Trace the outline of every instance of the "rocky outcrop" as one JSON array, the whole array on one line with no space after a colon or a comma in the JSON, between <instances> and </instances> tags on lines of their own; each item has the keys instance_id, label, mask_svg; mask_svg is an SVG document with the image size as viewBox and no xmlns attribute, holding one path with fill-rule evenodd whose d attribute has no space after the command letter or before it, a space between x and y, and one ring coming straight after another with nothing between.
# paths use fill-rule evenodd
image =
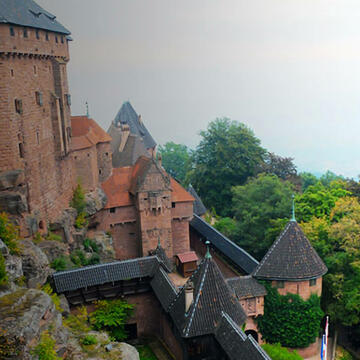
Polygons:
<instances>
[{"instance_id":1,"label":"rocky outcrop","mask_svg":"<svg viewBox=\"0 0 360 360\"><path fill-rule=\"evenodd\" d=\"M14 188L25 183L25 176L23 170L19 169L18 170L14 170L6 171L0 173L0 191Z\"/></svg>"},{"instance_id":2,"label":"rocky outcrop","mask_svg":"<svg viewBox=\"0 0 360 360\"><path fill-rule=\"evenodd\" d=\"M0 254L4 255L2 256L7 256L9 254L9 250L5 243L0 239Z\"/></svg>"},{"instance_id":3,"label":"rocky outcrop","mask_svg":"<svg viewBox=\"0 0 360 360\"><path fill-rule=\"evenodd\" d=\"M46 255L50 263L60 256L64 256L69 254L69 248L67 244L58 241L52 240L47 240L40 242L38 246Z\"/></svg>"},{"instance_id":4,"label":"rocky outcrop","mask_svg":"<svg viewBox=\"0 0 360 360\"><path fill-rule=\"evenodd\" d=\"M13 282L22 277L23 276L22 263L21 257L11 255L7 255L5 258L5 266L9 282Z\"/></svg>"},{"instance_id":5,"label":"rocky outcrop","mask_svg":"<svg viewBox=\"0 0 360 360\"><path fill-rule=\"evenodd\" d=\"M24 212L26 212L28 208L27 203L26 196L17 192L6 191L2 191L1 193L0 191L0 211L4 211L10 214L15 215L19 215Z\"/></svg>"},{"instance_id":6,"label":"rocky outcrop","mask_svg":"<svg viewBox=\"0 0 360 360\"><path fill-rule=\"evenodd\" d=\"M113 246L112 237L104 232L103 231L99 231L92 234L92 238L98 246L99 250L99 255L102 263L103 262L109 262L115 260L115 252Z\"/></svg>"},{"instance_id":7,"label":"rocky outcrop","mask_svg":"<svg viewBox=\"0 0 360 360\"><path fill-rule=\"evenodd\" d=\"M63 238L64 242L71 244L73 241L72 233L73 229L73 225L74 225L77 214L76 210L72 208L69 208L64 210L61 216L57 220L50 224L50 229L54 232L61 235Z\"/></svg>"},{"instance_id":8,"label":"rocky outcrop","mask_svg":"<svg viewBox=\"0 0 360 360\"><path fill-rule=\"evenodd\" d=\"M85 199L86 203L85 212L90 216L103 209L106 204L107 200L107 198L104 192L101 188L98 188L94 191L90 192L85 195Z\"/></svg>"},{"instance_id":9,"label":"rocky outcrop","mask_svg":"<svg viewBox=\"0 0 360 360\"><path fill-rule=\"evenodd\" d=\"M21 255L23 272L26 278L27 286L31 288L35 288L39 285L43 285L47 280L48 277L52 272L51 268L50 268L48 259L44 252L30 240L22 240L20 243L22 247L22 251Z\"/></svg>"},{"instance_id":10,"label":"rocky outcrop","mask_svg":"<svg viewBox=\"0 0 360 360\"><path fill-rule=\"evenodd\" d=\"M68 335L67 331L62 325L62 319L60 314L55 308L54 304L49 296L41 291L33 289L21 289L17 291L0 297L0 344L8 344L4 359L23 359L27 360L32 358L30 354L31 350L36 344L42 332L48 329L51 336L56 340L58 356L65 353Z\"/></svg>"}]
</instances>

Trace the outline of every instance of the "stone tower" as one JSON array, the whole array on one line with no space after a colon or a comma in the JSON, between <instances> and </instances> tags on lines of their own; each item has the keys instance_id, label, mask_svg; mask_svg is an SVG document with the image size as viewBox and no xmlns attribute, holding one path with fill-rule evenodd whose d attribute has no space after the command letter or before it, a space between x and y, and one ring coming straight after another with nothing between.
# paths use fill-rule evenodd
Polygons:
<instances>
[{"instance_id":1,"label":"stone tower","mask_svg":"<svg viewBox=\"0 0 360 360\"><path fill-rule=\"evenodd\" d=\"M54 220L69 203L74 185L71 159L69 155L71 138L70 106L71 102L68 87L66 64L69 60L69 50L68 45L70 32L57 21L55 16L46 11L31 0L2 0L0 6L0 179L0 209L8 212L18 219L22 229L31 234L46 227L46 222Z\"/></svg>"}]
</instances>

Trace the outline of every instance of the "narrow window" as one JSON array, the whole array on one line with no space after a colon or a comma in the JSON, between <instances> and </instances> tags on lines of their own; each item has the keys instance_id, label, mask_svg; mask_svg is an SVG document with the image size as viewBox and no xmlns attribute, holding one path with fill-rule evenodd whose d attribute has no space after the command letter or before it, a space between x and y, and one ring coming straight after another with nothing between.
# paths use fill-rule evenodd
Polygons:
<instances>
[{"instance_id":1,"label":"narrow window","mask_svg":"<svg viewBox=\"0 0 360 360\"><path fill-rule=\"evenodd\" d=\"M49 41L49 34L50 33L46 32L45 37L46 41Z\"/></svg>"},{"instance_id":2,"label":"narrow window","mask_svg":"<svg viewBox=\"0 0 360 360\"><path fill-rule=\"evenodd\" d=\"M24 148L22 143L19 143L19 152L20 158L24 158Z\"/></svg>"},{"instance_id":3,"label":"narrow window","mask_svg":"<svg viewBox=\"0 0 360 360\"><path fill-rule=\"evenodd\" d=\"M175 208L176 207L176 203L174 202L172 202L172 208Z\"/></svg>"},{"instance_id":4,"label":"narrow window","mask_svg":"<svg viewBox=\"0 0 360 360\"><path fill-rule=\"evenodd\" d=\"M15 109L17 113L22 114L23 112L22 104L22 100L20 99L15 99Z\"/></svg>"},{"instance_id":5,"label":"narrow window","mask_svg":"<svg viewBox=\"0 0 360 360\"><path fill-rule=\"evenodd\" d=\"M39 145L40 144L40 140L39 133L38 131L36 132L37 144Z\"/></svg>"},{"instance_id":6,"label":"narrow window","mask_svg":"<svg viewBox=\"0 0 360 360\"><path fill-rule=\"evenodd\" d=\"M61 36L61 41L62 45L64 42L64 38L65 37Z\"/></svg>"},{"instance_id":7,"label":"narrow window","mask_svg":"<svg viewBox=\"0 0 360 360\"><path fill-rule=\"evenodd\" d=\"M277 281L277 288L284 288L285 283L283 282L285 281Z\"/></svg>"},{"instance_id":8,"label":"narrow window","mask_svg":"<svg viewBox=\"0 0 360 360\"><path fill-rule=\"evenodd\" d=\"M105 154L107 157L109 155L107 151Z\"/></svg>"},{"instance_id":9,"label":"narrow window","mask_svg":"<svg viewBox=\"0 0 360 360\"><path fill-rule=\"evenodd\" d=\"M28 38L28 32L27 28L23 28L23 36L24 38Z\"/></svg>"},{"instance_id":10,"label":"narrow window","mask_svg":"<svg viewBox=\"0 0 360 360\"><path fill-rule=\"evenodd\" d=\"M10 72L11 72L11 77L14 77L14 70L12 68Z\"/></svg>"},{"instance_id":11,"label":"narrow window","mask_svg":"<svg viewBox=\"0 0 360 360\"><path fill-rule=\"evenodd\" d=\"M37 73L37 69L36 65L34 65L33 69L35 76Z\"/></svg>"},{"instance_id":12,"label":"narrow window","mask_svg":"<svg viewBox=\"0 0 360 360\"><path fill-rule=\"evenodd\" d=\"M58 43L58 38L56 34L55 38L55 42Z\"/></svg>"},{"instance_id":13,"label":"narrow window","mask_svg":"<svg viewBox=\"0 0 360 360\"><path fill-rule=\"evenodd\" d=\"M43 104L43 94L41 92L37 91L35 92L36 100L37 105L42 106Z\"/></svg>"},{"instance_id":14,"label":"narrow window","mask_svg":"<svg viewBox=\"0 0 360 360\"><path fill-rule=\"evenodd\" d=\"M102 170L100 168L99 170L99 175L103 174L102 173Z\"/></svg>"},{"instance_id":15,"label":"narrow window","mask_svg":"<svg viewBox=\"0 0 360 360\"><path fill-rule=\"evenodd\" d=\"M39 31L37 28L35 31L36 39L40 40L38 39L40 39Z\"/></svg>"},{"instance_id":16,"label":"narrow window","mask_svg":"<svg viewBox=\"0 0 360 360\"><path fill-rule=\"evenodd\" d=\"M311 286L315 286L316 284L316 279L312 279L309 281L309 285Z\"/></svg>"},{"instance_id":17,"label":"narrow window","mask_svg":"<svg viewBox=\"0 0 360 360\"><path fill-rule=\"evenodd\" d=\"M13 27L11 25L10 30L10 34L11 36L15 36L15 31Z\"/></svg>"},{"instance_id":18,"label":"narrow window","mask_svg":"<svg viewBox=\"0 0 360 360\"><path fill-rule=\"evenodd\" d=\"M110 213L115 213L116 209L115 207L111 208L110 209Z\"/></svg>"}]
</instances>

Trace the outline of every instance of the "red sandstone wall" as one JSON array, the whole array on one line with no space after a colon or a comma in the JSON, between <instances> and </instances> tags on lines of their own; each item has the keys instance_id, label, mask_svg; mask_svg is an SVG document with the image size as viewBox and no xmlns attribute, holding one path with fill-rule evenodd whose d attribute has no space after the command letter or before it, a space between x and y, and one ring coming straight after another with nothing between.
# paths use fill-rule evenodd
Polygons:
<instances>
[{"instance_id":1,"label":"red sandstone wall","mask_svg":"<svg viewBox=\"0 0 360 360\"><path fill-rule=\"evenodd\" d=\"M141 256L141 252L140 245L138 239L138 229L137 224L134 222L132 223L117 224L111 227L109 231L112 235L113 241L113 245L115 252L116 259L121 260L125 260L131 258L136 258Z\"/></svg>"},{"instance_id":2,"label":"red sandstone wall","mask_svg":"<svg viewBox=\"0 0 360 360\"><path fill-rule=\"evenodd\" d=\"M103 182L108 179L112 172L112 155L111 150L110 143L100 143L96 145L97 153L97 161L98 173L99 183Z\"/></svg>"},{"instance_id":3,"label":"red sandstone wall","mask_svg":"<svg viewBox=\"0 0 360 360\"><path fill-rule=\"evenodd\" d=\"M160 323L161 331L160 333L161 337L168 347L173 356L178 360L182 360L183 358L183 353L180 345L179 344L172 331L169 322L166 317L166 315L162 311L160 318Z\"/></svg>"},{"instance_id":4,"label":"red sandstone wall","mask_svg":"<svg viewBox=\"0 0 360 360\"><path fill-rule=\"evenodd\" d=\"M69 58L67 41L55 43L55 34L49 33L50 40L45 42L44 33L40 31L41 40L35 40L35 30L28 28L28 38L23 38L21 27L15 27L16 36L11 38L8 25L0 25L0 52L10 51L24 55L0 55L0 69L1 75L0 92L3 96L0 105L0 128L1 132L0 147L0 172L19 168L25 170L25 179L28 189L28 197L29 211L40 219L53 221L69 203L72 195L73 187L72 161L69 156L62 157L56 156L56 143L53 118L55 104L53 94L61 90L61 98L57 101L62 103L62 116L65 128L70 122L70 108L63 101L63 95L68 92L66 70L66 62L54 66L53 58L37 55L44 54L51 56L59 56L61 60ZM18 114L15 110L15 99L22 99L23 114ZM43 98L43 106L37 105L35 91L41 91ZM23 158L20 157L19 142L23 147Z\"/></svg>"},{"instance_id":5,"label":"red sandstone wall","mask_svg":"<svg viewBox=\"0 0 360 360\"><path fill-rule=\"evenodd\" d=\"M72 155L74 162L75 176L76 182L80 183L86 191L91 191L95 189L98 185L98 181L99 177L98 175L97 154L96 147L94 146L89 148L76 151L73 152Z\"/></svg>"},{"instance_id":6,"label":"red sandstone wall","mask_svg":"<svg viewBox=\"0 0 360 360\"><path fill-rule=\"evenodd\" d=\"M301 296L305 300L309 298L311 294L315 293L319 296L321 296L322 290L322 278L318 278L317 280L316 278L316 285L312 286L309 285L309 281L291 282L285 282L284 284L284 288L278 288L277 286L277 282L276 281L272 281L272 286L277 287L279 294L284 295L288 293L297 294Z\"/></svg>"},{"instance_id":7,"label":"red sandstone wall","mask_svg":"<svg viewBox=\"0 0 360 360\"><path fill-rule=\"evenodd\" d=\"M186 252L190 250L189 229L189 221L187 220L183 220L173 219L172 222L172 229L173 245L173 249L174 255L177 254Z\"/></svg>"}]
</instances>

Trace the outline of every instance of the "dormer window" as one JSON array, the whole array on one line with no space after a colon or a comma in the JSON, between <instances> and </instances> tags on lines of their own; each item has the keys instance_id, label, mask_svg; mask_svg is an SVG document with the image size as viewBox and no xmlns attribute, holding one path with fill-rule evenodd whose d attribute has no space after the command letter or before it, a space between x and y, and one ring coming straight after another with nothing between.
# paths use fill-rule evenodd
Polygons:
<instances>
[{"instance_id":1,"label":"dormer window","mask_svg":"<svg viewBox=\"0 0 360 360\"><path fill-rule=\"evenodd\" d=\"M28 32L27 28L23 28L23 36L24 38L28 38Z\"/></svg>"},{"instance_id":2,"label":"dormer window","mask_svg":"<svg viewBox=\"0 0 360 360\"><path fill-rule=\"evenodd\" d=\"M14 27L11 26L10 29L10 34L11 36L15 36L15 32Z\"/></svg>"}]
</instances>

